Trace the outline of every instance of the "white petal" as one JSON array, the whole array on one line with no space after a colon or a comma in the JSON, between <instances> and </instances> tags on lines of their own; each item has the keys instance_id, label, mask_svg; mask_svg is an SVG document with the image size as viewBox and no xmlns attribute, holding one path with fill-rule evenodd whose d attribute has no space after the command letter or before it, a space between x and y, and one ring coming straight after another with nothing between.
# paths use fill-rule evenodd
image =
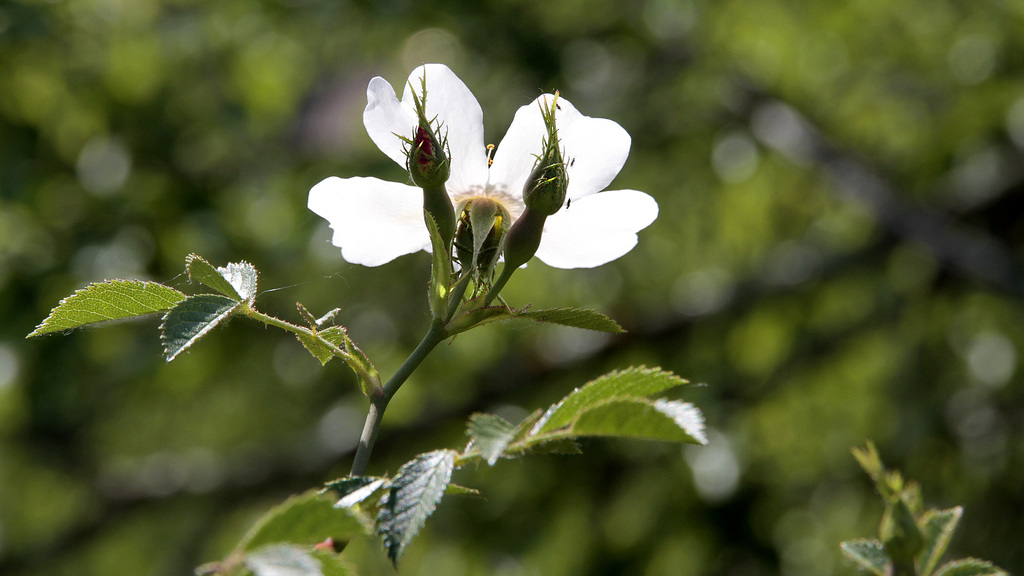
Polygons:
<instances>
[{"instance_id":1,"label":"white petal","mask_svg":"<svg viewBox=\"0 0 1024 576\"><path fill-rule=\"evenodd\" d=\"M388 82L380 77L374 77L370 82L367 89L367 104L363 116L364 125L370 138L382 152L401 166L406 168L406 156L404 144L399 135L409 138L413 135L413 130L417 123L417 119L410 102L406 103L399 102L394 90Z\"/></svg>"},{"instance_id":2,"label":"white petal","mask_svg":"<svg viewBox=\"0 0 1024 576\"><path fill-rule=\"evenodd\" d=\"M485 183L487 175L487 161L483 133L483 116L479 103L468 88L447 66L440 64L426 64L414 69L403 87L403 100L399 101L392 86L381 77L372 78L367 90L368 103L364 113L364 124L370 137L381 151L401 166L406 167L405 143L399 137L411 138L418 123L412 93L420 94L424 75L427 83L426 116L440 124L440 137L447 137L451 163L451 175L446 187L454 194Z\"/></svg>"},{"instance_id":3,"label":"white petal","mask_svg":"<svg viewBox=\"0 0 1024 576\"><path fill-rule=\"evenodd\" d=\"M558 98L556 113L556 125L566 161L569 180L567 197L576 199L596 193L604 189L617 175L627 158L631 142L629 135L621 126L610 120L584 116L567 100ZM542 102L550 102L552 96L546 94L518 110L508 131L497 149L490 172L492 184L505 184L510 192L520 193L534 165L535 157L541 153L541 145L546 133L540 106Z\"/></svg>"},{"instance_id":4,"label":"white petal","mask_svg":"<svg viewBox=\"0 0 1024 576\"><path fill-rule=\"evenodd\" d=\"M588 117L581 114L567 101L559 99L561 110L556 112L556 124L561 141L566 153L565 161L569 164L567 171L569 179L567 196L575 200L603 191L618 174L627 159L631 144L631 137L621 126L612 120Z\"/></svg>"},{"instance_id":5,"label":"white petal","mask_svg":"<svg viewBox=\"0 0 1024 576\"><path fill-rule=\"evenodd\" d=\"M547 219L540 246L535 256L554 268L590 268L615 260L630 251L637 244L637 232L647 227L658 217L658 206L655 200L645 193L633 190L619 190L604 192L573 200L568 209L564 208Z\"/></svg>"},{"instance_id":6,"label":"white petal","mask_svg":"<svg viewBox=\"0 0 1024 576\"><path fill-rule=\"evenodd\" d=\"M344 178L330 177L320 182L309 191L308 208L327 220L334 231L332 243L342 249L342 256L346 261L367 266L379 266L400 256L429 248L429 236L423 219L422 194L420 189L405 185L372 178Z\"/></svg>"},{"instance_id":7,"label":"white petal","mask_svg":"<svg viewBox=\"0 0 1024 576\"><path fill-rule=\"evenodd\" d=\"M487 162L483 128L483 113L477 100L469 89L447 66L440 64L427 64L414 69L404 89L403 104L411 107L413 103L412 90L420 95L422 80L425 74L427 91L426 104L427 119L435 119L440 125L439 137L447 137L451 163L451 172L447 187L454 194L485 183L487 176Z\"/></svg>"}]
</instances>

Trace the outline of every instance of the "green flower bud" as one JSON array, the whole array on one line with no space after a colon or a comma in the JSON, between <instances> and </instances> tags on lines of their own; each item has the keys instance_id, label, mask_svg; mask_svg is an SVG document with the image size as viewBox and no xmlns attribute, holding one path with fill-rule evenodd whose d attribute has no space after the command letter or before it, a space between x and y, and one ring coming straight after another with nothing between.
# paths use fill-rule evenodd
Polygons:
<instances>
[{"instance_id":1,"label":"green flower bud","mask_svg":"<svg viewBox=\"0 0 1024 576\"><path fill-rule=\"evenodd\" d=\"M546 218L560 210L566 199L568 180L566 168L559 142L555 120L558 96L557 90L551 102L541 102L541 113L547 132L542 142L542 150L524 186L523 195L525 210L510 228L506 237L503 251L504 265L501 274L492 286L485 299L488 304L498 295L515 270L533 258L539 248Z\"/></svg>"},{"instance_id":2,"label":"green flower bud","mask_svg":"<svg viewBox=\"0 0 1024 576\"><path fill-rule=\"evenodd\" d=\"M501 204L485 197L478 197L470 200L461 206L455 239L456 259L464 270L472 270L481 281L488 282L498 261L500 246L507 232L510 219L508 212Z\"/></svg>"},{"instance_id":3,"label":"green flower bud","mask_svg":"<svg viewBox=\"0 0 1024 576\"><path fill-rule=\"evenodd\" d=\"M552 215L560 210L565 201L568 178L555 123L555 111L557 107L558 92L556 92L550 104L542 103L542 116L548 133L542 142L542 152L538 157L533 169L523 189L524 204L530 209L546 216Z\"/></svg>"}]
</instances>

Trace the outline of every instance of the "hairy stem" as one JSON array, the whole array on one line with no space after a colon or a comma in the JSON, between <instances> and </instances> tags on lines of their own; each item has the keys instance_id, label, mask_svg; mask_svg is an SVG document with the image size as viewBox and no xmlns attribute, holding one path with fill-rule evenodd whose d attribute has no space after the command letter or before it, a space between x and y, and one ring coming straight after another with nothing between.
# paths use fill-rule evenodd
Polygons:
<instances>
[{"instance_id":1,"label":"hairy stem","mask_svg":"<svg viewBox=\"0 0 1024 576\"><path fill-rule=\"evenodd\" d=\"M383 387L381 393L370 397L371 404L362 431L350 474L352 476L361 476L365 473L384 413L388 404L393 396L431 351L448 336L443 323L441 319L434 319L421 342Z\"/></svg>"}]
</instances>

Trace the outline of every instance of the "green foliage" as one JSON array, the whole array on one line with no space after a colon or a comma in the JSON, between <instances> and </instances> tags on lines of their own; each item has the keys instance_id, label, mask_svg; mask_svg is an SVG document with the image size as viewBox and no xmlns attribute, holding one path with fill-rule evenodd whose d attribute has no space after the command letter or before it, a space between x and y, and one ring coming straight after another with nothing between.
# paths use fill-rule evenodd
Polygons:
<instances>
[{"instance_id":1,"label":"green foliage","mask_svg":"<svg viewBox=\"0 0 1024 576\"><path fill-rule=\"evenodd\" d=\"M186 267L190 280L202 283L223 295L239 301L253 299L256 293L258 274L256 270L252 265L245 262L239 263L229 263L226 267L215 268L201 257L195 254L190 254L186 259Z\"/></svg>"},{"instance_id":2,"label":"green foliage","mask_svg":"<svg viewBox=\"0 0 1024 576\"><path fill-rule=\"evenodd\" d=\"M502 306L488 306L484 307L471 307L455 316L447 327L451 334L456 334L491 322L524 319L540 323L550 323L570 327L609 333L624 333L625 331L619 324L610 318L594 310L578 308L561 308L534 310L527 308L517 310Z\"/></svg>"},{"instance_id":3,"label":"green foliage","mask_svg":"<svg viewBox=\"0 0 1024 576\"><path fill-rule=\"evenodd\" d=\"M10 2L0 10L0 515L3 519L0 573L20 576L145 574L175 576L218 553L217 542L236 536L238 517L288 480L312 484L339 474L340 456L321 443L332 408L348 415L363 399L344 396L342 368L317 366L296 346L263 329L216 334L194 353L165 367L143 325L21 341L64 295L103 278L155 278L177 287L182 256L195 251L220 264L241 258L260 264L261 276L263 306L286 313L296 299L319 311L343 305L352 337L385 369L414 341L394 329L424 322L422 255L370 270L347 265L327 242L331 232L306 211L306 189L326 174L402 180L403 169L382 156L358 124L368 77L379 73L396 85L419 62L446 61L477 94L485 108L484 142L498 143L517 107L556 87L585 114L616 119L633 137L629 160L610 188L642 189L658 199L661 214L626 258L594 270L562 271L538 263L516 273L502 297L542 308L576 305L612 312L632 336L564 350L527 324L455 340L418 369L414 387L399 396L374 458L394 463L452 439L452 415L509 407L548 406L564 385L634 362L665 366L716 385L697 391L718 449L728 440L741 475L711 497L699 486L700 466L665 445L628 450L598 442L611 458L537 458L505 468L481 469L478 486L508 514L474 514L480 503L446 500L461 521L455 530L425 533L406 561L425 557L468 575L637 573L655 576L729 571L719 560L757 574L843 573L833 544L856 528L867 536L878 524L860 509L871 485L851 480L848 447L867 437L917 472L933 494L956 494L974 520L953 545L1022 574L1020 494L1024 481L1023 309L1017 272L980 250L966 268L951 258L970 243L951 241L946 232L959 229L999 252L1024 255L1019 161L1024 135L1024 47L1020 2L909 1L837 3L651 0L642 3L520 0L481 3L335 2L205 2L142 0L129 2ZM569 495L552 489L553 479L574 485Z\"/></svg>"},{"instance_id":4,"label":"green foliage","mask_svg":"<svg viewBox=\"0 0 1024 576\"><path fill-rule=\"evenodd\" d=\"M334 357L340 357L357 376L363 394L368 396L381 388L380 375L367 355L351 340L344 326L336 325L320 329L323 324L333 319L338 309L333 310L319 319L315 319L301 303L297 303L297 308L306 319L309 326L308 331L293 327L298 341L324 366Z\"/></svg>"},{"instance_id":5,"label":"green foliage","mask_svg":"<svg viewBox=\"0 0 1024 576\"><path fill-rule=\"evenodd\" d=\"M351 574L350 569L338 558L338 553L351 538L361 535L364 531L361 523L346 511L337 509L333 504L333 499L314 490L301 495L294 496L264 514L225 561L204 565L196 571L200 574L231 576L239 574L244 566L255 576L278 576L285 574L296 576L326 576Z\"/></svg>"},{"instance_id":6,"label":"green foliage","mask_svg":"<svg viewBox=\"0 0 1024 576\"><path fill-rule=\"evenodd\" d=\"M424 215L431 241L432 251L432 264L428 298L430 310L434 318L447 319L449 306L456 306L459 302L449 303L449 285L451 277L451 263L447 255L448 251L438 229L433 217L425 211Z\"/></svg>"},{"instance_id":7,"label":"green foliage","mask_svg":"<svg viewBox=\"0 0 1024 576\"><path fill-rule=\"evenodd\" d=\"M871 539L857 540L842 542L840 546L843 553L862 570L880 576L885 576L888 560L881 542Z\"/></svg>"},{"instance_id":8,"label":"green foliage","mask_svg":"<svg viewBox=\"0 0 1024 576\"><path fill-rule=\"evenodd\" d=\"M471 416L467 432L471 438L472 444L481 454L484 460L490 465L494 465L513 438L515 433L515 427L504 419L494 415L477 413Z\"/></svg>"},{"instance_id":9,"label":"green foliage","mask_svg":"<svg viewBox=\"0 0 1024 576\"><path fill-rule=\"evenodd\" d=\"M971 558L949 562L941 567L935 574L935 576L1009 576L1007 572L993 565L989 562Z\"/></svg>"},{"instance_id":10,"label":"green foliage","mask_svg":"<svg viewBox=\"0 0 1024 576\"><path fill-rule=\"evenodd\" d=\"M226 296L204 294L189 297L177 304L165 314L161 327L166 359L169 363L217 326L230 317L241 305L238 301Z\"/></svg>"},{"instance_id":11,"label":"green foliage","mask_svg":"<svg viewBox=\"0 0 1024 576\"><path fill-rule=\"evenodd\" d=\"M89 324L130 318L165 311L184 301L187 296L176 290L158 283L133 280L111 280L92 284L63 299L28 337L32 337L54 332L68 330Z\"/></svg>"},{"instance_id":12,"label":"green foliage","mask_svg":"<svg viewBox=\"0 0 1024 576\"><path fill-rule=\"evenodd\" d=\"M343 327L337 326L333 326L317 332L318 338L302 334L296 334L297 338L300 342L322 365L326 365L335 355L333 348L323 341L328 342L339 348L345 346L346 338Z\"/></svg>"},{"instance_id":13,"label":"green foliage","mask_svg":"<svg viewBox=\"0 0 1024 576\"><path fill-rule=\"evenodd\" d=\"M568 427L567 432L577 436L606 436L680 442L696 444L707 444L707 439L704 430L704 420L700 411L690 403L669 401L661 399L653 401L641 398L627 398L602 401L592 405L579 413L574 422Z\"/></svg>"},{"instance_id":14,"label":"green foliage","mask_svg":"<svg viewBox=\"0 0 1024 576\"><path fill-rule=\"evenodd\" d=\"M285 574L297 576L322 576L319 562L308 552L299 548L285 545L272 545L248 555L245 561L245 566L256 576L275 576L281 574Z\"/></svg>"},{"instance_id":15,"label":"green foliage","mask_svg":"<svg viewBox=\"0 0 1024 576\"><path fill-rule=\"evenodd\" d=\"M905 483L900 473L886 471L874 443L868 442L866 449L854 449L854 457L873 481L886 506L880 526L878 540L858 540L842 542L840 547L846 557L863 570L881 576L892 574L899 576L941 576L1006 575L1006 572L988 562L971 558L949 562L936 569L949 544L963 511L961 507L944 510L931 509L923 512L919 487L914 483Z\"/></svg>"},{"instance_id":16,"label":"green foliage","mask_svg":"<svg viewBox=\"0 0 1024 576\"><path fill-rule=\"evenodd\" d=\"M295 545L313 546L330 539L337 545L342 545L350 539L363 533L361 524L346 511L335 508L334 504L335 500L317 491L311 491L290 498L267 512L247 534L240 544L238 550L244 552L250 552L272 544L288 543Z\"/></svg>"},{"instance_id":17,"label":"green foliage","mask_svg":"<svg viewBox=\"0 0 1024 576\"><path fill-rule=\"evenodd\" d=\"M584 412L607 401L618 399L646 398L689 383L675 374L656 368L648 368L641 366L614 372L604 375L571 393L549 409L534 427L536 433L550 432L570 425Z\"/></svg>"},{"instance_id":18,"label":"green foliage","mask_svg":"<svg viewBox=\"0 0 1024 576\"><path fill-rule=\"evenodd\" d=\"M435 509L450 483L456 453L449 450L438 450L420 456L402 466L390 482L386 491L381 498L377 521L379 530L389 557L396 566L403 552Z\"/></svg>"},{"instance_id":19,"label":"green foliage","mask_svg":"<svg viewBox=\"0 0 1024 576\"><path fill-rule=\"evenodd\" d=\"M514 314L512 318L529 320L542 323L551 323L569 327L609 333L625 333L624 329L612 319L593 310L578 308L554 308L556 309L523 310Z\"/></svg>"},{"instance_id":20,"label":"green foliage","mask_svg":"<svg viewBox=\"0 0 1024 576\"><path fill-rule=\"evenodd\" d=\"M481 459L493 466L500 458L516 458L534 454L579 454L575 439L584 436L618 437L702 444L707 443L702 413L691 404L661 399L653 401L643 396L659 393L687 383L670 372L640 367L611 373L589 382L544 411L538 410L515 426L497 415L475 413L470 418L466 429L471 441L464 451L440 450L421 455L401 467L394 478L362 476L346 477L326 484L325 489L336 492L339 497L335 507L348 509L358 516L375 516L374 523L390 559L396 563L445 493L480 495L476 490L451 484L452 470ZM556 415L563 424L546 428L545 423Z\"/></svg>"},{"instance_id":21,"label":"green foliage","mask_svg":"<svg viewBox=\"0 0 1024 576\"><path fill-rule=\"evenodd\" d=\"M921 551L918 561L919 570L922 575L932 574L947 548L963 512L960 506L946 510L929 510L920 518L921 530L926 547Z\"/></svg>"}]
</instances>

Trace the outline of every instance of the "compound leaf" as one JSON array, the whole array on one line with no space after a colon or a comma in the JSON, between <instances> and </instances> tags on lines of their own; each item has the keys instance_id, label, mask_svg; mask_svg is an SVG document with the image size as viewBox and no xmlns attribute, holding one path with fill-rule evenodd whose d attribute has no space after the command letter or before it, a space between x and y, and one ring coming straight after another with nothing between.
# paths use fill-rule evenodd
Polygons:
<instances>
[{"instance_id":1,"label":"compound leaf","mask_svg":"<svg viewBox=\"0 0 1024 576\"><path fill-rule=\"evenodd\" d=\"M186 299L186 295L174 289L155 282L132 280L112 280L92 284L63 299L28 337L33 337L54 332L73 329L84 325L133 317L165 311Z\"/></svg>"}]
</instances>

